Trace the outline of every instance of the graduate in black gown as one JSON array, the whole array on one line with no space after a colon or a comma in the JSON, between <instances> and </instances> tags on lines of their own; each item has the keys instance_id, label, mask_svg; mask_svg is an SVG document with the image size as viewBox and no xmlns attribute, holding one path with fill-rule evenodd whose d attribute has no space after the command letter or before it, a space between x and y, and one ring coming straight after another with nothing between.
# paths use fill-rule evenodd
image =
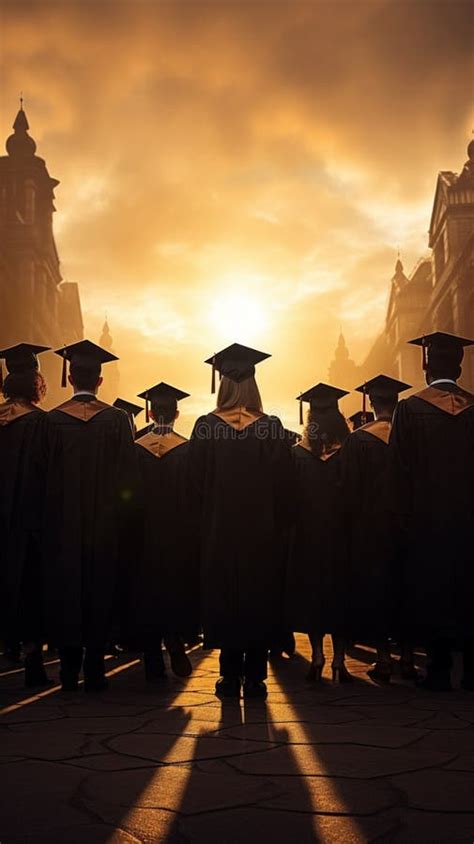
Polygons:
<instances>
[{"instance_id":1,"label":"graduate in black gown","mask_svg":"<svg viewBox=\"0 0 474 844\"><path fill-rule=\"evenodd\" d=\"M130 424L134 438L137 436L137 429L135 420L138 415L143 412L144 408L129 401L119 397L113 402L113 406L125 412L129 418Z\"/></svg>"},{"instance_id":2,"label":"graduate in black gown","mask_svg":"<svg viewBox=\"0 0 474 844\"><path fill-rule=\"evenodd\" d=\"M474 395L458 385L465 346L473 345L473 341L437 332L410 342L422 346L427 388L399 403L394 418L390 443L393 472L393 510L406 537L403 591L403 618L411 634L427 644L428 672L423 684L429 690L450 690L451 648L457 641L464 650L464 687L474 690L474 620L473 605L474 583Z\"/></svg>"},{"instance_id":3,"label":"graduate in black gown","mask_svg":"<svg viewBox=\"0 0 474 844\"><path fill-rule=\"evenodd\" d=\"M65 387L66 359L70 362L69 380L75 395L49 413L49 445L44 538L44 560L45 570L44 593L51 640L58 644L61 661L61 681L64 690L76 691L85 647L84 670L85 690L94 691L106 688L104 652L117 613L124 575L121 567L126 563L128 517L134 506L133 487L134 446L129 422L126 413L99 400L96 395L102 381L100 365L117 358L89 341L85 340L59 351L63 357L63 383Z\"/></svg>"},{"instance_id":4,"label":"graduate in black gown","mask_svg":"<svg viewBox=\"0 0 474 844\"><path fill-rule=\"evenodd\" d=\"M325 384L319 384L299 396L301 423L302 419L302 402L309 402L310 408L301 442L292 448L296 515L292 531L287 571L286 596L286 612L287 628L309 634L312 647L312 662L307 680L320 682L324 665L323 640L325 633L332 633L334 653L332 668L334 682L350 682L352 678L345 667L347 557L342 518L343 514L340 483L340 448L349 435L349 428L338 407L338 400L347 392Z\"/></svg>"},{"instance_id":5,"label":"graduate in black gown","mask_svg":"<svg viewBox=\"0 0 474 844\"><path fill-rule=\"evenodd\" d=\"M0 353L0 374L2 365L1 360L5 359L8 374L2 386L5 401L0 404L0 460L1 472L0 495L0 637L6 643L23 643L25 654L25 683L27 687L48 685L49 681L44 670L42 652L42 625L40 593L41 575L41 558L40 547L42 512L45 488L45 473L47 458L47 414L38 406L46 394L46 384L40 372L37 355L48 348L29 344L19 344Z\"/></svg>"},{"instance_id":6,"label":"graduate in black gown","mask_svg":"<svg viewBox=\"0 0 474 844\"><path fill-rule=\"evenodd\" d=\"M282 628L282 614L285 536L288 529L290 452L280 420L263 413L261 397L255 380L255 365L270 356L238 344L234 344L206 361L212 365L213 388L216 370L221 377L216 409L196 421L190 444L190 479L200 507L201 542L201 608L205 648L221 648L220 663L221 677L216 686L216 695L239 697L242 683L245 696L266 697L267 650Z\"/></svg>"},{"instance_id":7,"label":"graduate in black gown","mask_svg":"<svg viewBox=\"0 0 474 844\"><path fill-rule=\"evenodd\" d=\"M192 673L192 667L184 648L182 633L199 627L199 545L196 519L192 507L188 474L189 441L174 430L174 425L179 416L178 402L188 397L187 393L162 382L139 395L151 404L152 431L137 439L135 447L138 464L143 514L141 533L136 545L140 550L134 580L133 613L132 623L134 638L138 639L144 651L145 673L148 682L158 682L165 677L165 668L162 649L163 639L170 657L171 667L176 676L187 677Z\"/></svg>"},{"instance_id":8,"label":"graduate in black gown","mask_svg":"<svg viewBox=\"0 0 474 844\"><path fill-rule=\"evenodd\" d=\"M375 665L368 671L369 676L376 682L389 682L393 670L388 637L396 633L396 617L399 593L399 578L397 548L388 507L389 483L389 442L393 415L400 392L409 389L410 385L381 374L355 389L363 394L362 420L369 415L365 405L368 398L373 409L372 418L360 426L346 440L340 454L348 540L349 564L347 590L349 602L348 611L351 638L356 641L375 641L377 645L377 657ZM402 648L401 671L405 678L414 679L413 651L409 646Z\"/></svg>"}]
</instances>

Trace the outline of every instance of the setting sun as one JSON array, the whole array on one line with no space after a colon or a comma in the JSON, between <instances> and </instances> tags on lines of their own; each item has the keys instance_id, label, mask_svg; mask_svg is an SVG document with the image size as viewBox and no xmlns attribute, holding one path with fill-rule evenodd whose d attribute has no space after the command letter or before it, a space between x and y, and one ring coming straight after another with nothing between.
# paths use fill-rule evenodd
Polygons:
<instances>
[{"instance_id":1,"label":"setting sun","mask_svg":"<svg viewBox=\"0 0 474 844\"><path fill-rule=\"evenodd\" d=\"M225 341L230 337L238 337L244 343L253 341L264 333L269 326L268 311L263 302L258 296L251 292L242 291L237 288L229 290L226 284L221 287L225 292L219 294L212 302L209 313L211 329L215 335Z\"/></svg>"}]
</instances>

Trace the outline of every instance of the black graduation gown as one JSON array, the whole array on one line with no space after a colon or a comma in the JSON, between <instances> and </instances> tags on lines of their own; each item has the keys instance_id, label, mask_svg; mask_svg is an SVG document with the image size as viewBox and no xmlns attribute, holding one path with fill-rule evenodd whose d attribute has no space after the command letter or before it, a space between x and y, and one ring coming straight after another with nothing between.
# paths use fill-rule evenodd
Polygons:
<instances>
[{"instance_id":1,"label":"black graduation gown","mask_svg":"<svg viewBox=\"0 0 474 844\"><path fill-rule=\"evenodd\" d=\"M47 456L47 414L32 404L21 402L8 401L0 405L0 462L1 472L0 495L0 638L12 640L39 640L41 633L41 614L40 591L41 573L40 540L42 509L44 499L45 471Z\"/></svg>"},{"instance_id":2,"label":"black graduation gown","mask_svg":"<svg viewBox=\"0 0 474 844\"><path fill-rule=\"evenodd\" d=\"M137 539L138 560L133 589L132 614L130 624L133 640L148 645L154 636L191 630L199 627L199 544L196 520L191 505L188 472L189 441L174 432L161 434L150 432L136 441L135 447L143 506L141 535Z\"/></svg>"},{"instance_id":3,"label":"black graduation gown","mask_svg":"<svg viewBox=\"0 0 474 844\"><path fill-rule=\"evenodd\" d=\"M345 630L345 598L347 578L347 556L342 526L342 513L340 483L340 454L337 450L325 459L314 456L303 443L292 448L294 476L295 518L291 533L287 570L286 591L286 629L302 632L341 633Z\"/></svg>"},{"instance_id":4,"label":"black graduation gown","mask_svg":"<svg viewBox=\"0 0 474 844\"><path fill-rule=\"evenodd\" d=\"M266 415L259 416L237 407L234 411L213 412L197 420L190 443L190 480L199 505L201 558L201 611L206 647L233 648L241 650L269 645L281 631L284 572L284 550L288 525L290 454L280 420Z\"/></svg>"},{"instance_id":5,"label":"black graduation gown","mask_svg":"<svg viewBox=\"0 0 474 844\"><path fill-rule=\"evenodd\" d=\"M398 597L396 570L396 549L388 507L389 463L389 443L391 420L378 420L369 423L353 432L345 441L340 453L343 497L348 546L348 577L347 584L348 606L348 625L351 636L386 636L393 632L394 618Z\"/></svg>"},{"instance_id":6,"label":"black graduation gown","mask_svg":"<svg viewBox=\"0 0 474 844\"><path fill-rule=\"evenodd\" d=\"M403 620L408 628L424 637L435 635L474 635L474 618L473 605L474 581L474 396L453 384L445 383L437 387L430 387L400 403L395 414L389 449L392 469L392 508L406 539L403 569Z\"/></svg>"},{"instance_id":7,"label":"black graduation gown","mask_svg":"<svg viewBox=\"0 0 474 844\"><path fill-rule=\"evenodd\" d=\"M79 396L49 412L49 452L44 539L45 603L51 640L62 646L88 646L101 648L105 645L122 595L125 573L122 566L129 565L128 519L135 505L134 446L128 418L124 412L90 397Z\"/></svg>"}]
</instances>

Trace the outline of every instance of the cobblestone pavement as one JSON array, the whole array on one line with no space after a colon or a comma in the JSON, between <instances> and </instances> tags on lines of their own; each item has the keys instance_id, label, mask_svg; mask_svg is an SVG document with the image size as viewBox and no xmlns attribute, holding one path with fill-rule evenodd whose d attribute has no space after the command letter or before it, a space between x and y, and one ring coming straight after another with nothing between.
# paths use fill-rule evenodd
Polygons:
<instances>
[{"instance_id":1,"label":"cobblestone pavement","mask_svg":"<svg viewBox=\"0 0 474 844\"><path fill-rule=\"evenodd\" d=\"M321 685L309 687L304 678L309 663L306 637L298 637L298 652L293 659L273 662L269 677L267 702L218 702L213 693L218 671L217 652L193 651L194 673L188 682L171 679L159 690L146 688L141 665L132 657L108 661L113 675L109 692L98 695L64 694L57 688L32 697L21 687L22 673L11 672L0 677L1 714L0 721L0 844L84 844L152 842L171 844L283 844L381 842L451 842L474 842L474 694L461 691L445 694L425 693L399 681L383 688L373 685L364 674L373 654L359 645L348 664L356 679L352 685L334 686L328 676ZM49 672L57 678L57 662Z\"/></svg>"}]
</instances>

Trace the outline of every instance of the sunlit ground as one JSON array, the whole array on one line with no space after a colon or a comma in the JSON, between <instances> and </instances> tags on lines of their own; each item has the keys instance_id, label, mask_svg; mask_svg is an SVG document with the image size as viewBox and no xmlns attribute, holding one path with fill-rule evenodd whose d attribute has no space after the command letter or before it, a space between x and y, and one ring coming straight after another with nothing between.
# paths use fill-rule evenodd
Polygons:
<instances>
[{"instance_id":1,"label":"sunlit ground","mask_svg":"<svg viewBox=\"0 0 474 844\"><path fill-rule=\"evenodd\" d=\"M113 844L126 839L167 844L249 844L267 839L275 844L349 841L358 844L378 840L394 842L466 840L472 825L472 775L469 771L474 705L471 694L457 690L449 695L426 694L395 676L392 687L376 687L365 674L373 658L373 649L358 644L347 663L356 682L342 686L330 682L331 648L327 640L325 677L319 686L305 682L310 649L306 638L299 635L294 658L273 660L269 669L267 701L218 701L213 692L218 673L217 653L193 649L194 674L187 682L171 678L159 689L145 686L142 667L134 655L108 660L111 689L102 695L62 694L57 686L38 695L23 691L21 670L11 669L0 675L0 773L4 771L0 817L2 841L41 844L96 842ZM48 671L57 679L58 661L48 657Z\"/></svg>"}]
</instances>

